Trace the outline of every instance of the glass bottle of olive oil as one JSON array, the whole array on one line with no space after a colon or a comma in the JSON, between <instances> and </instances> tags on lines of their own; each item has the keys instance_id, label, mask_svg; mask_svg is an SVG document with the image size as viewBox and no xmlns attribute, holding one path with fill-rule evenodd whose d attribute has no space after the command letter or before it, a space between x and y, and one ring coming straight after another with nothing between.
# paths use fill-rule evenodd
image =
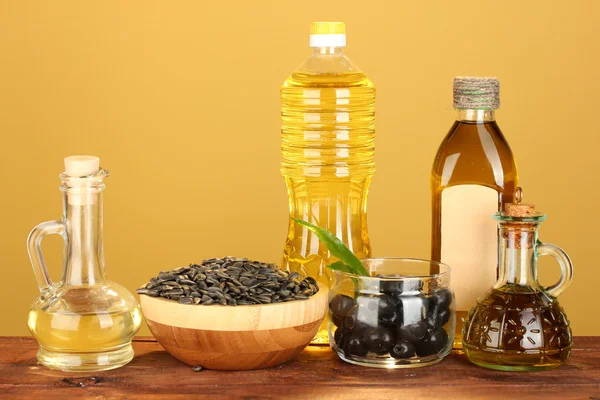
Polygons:
<instances>
[{"instance_id":1,"label":"glass bottle of olive oil","mask_svg":"<svg viewBox=\"0 0 600 400\"><path fill-rule=\"evenodd\" d=\"M518 178L516 163L512 152L495 119L495 110L499 108L499 82L496 78L456 77L454 81L454 107L457 112L456 120L440 146L434 160L431 177L432 205L432 260L446 262L452 269L452 285L456 297L457 321L462 321L468 311L496 280L497 268L490 268L490 264L498 266L498 241L497 226L491 217L495 212L502 211L505 203L513 202ZM461 322L456 324L455 349L461 349Z\"/></svg>"}]
</instances>

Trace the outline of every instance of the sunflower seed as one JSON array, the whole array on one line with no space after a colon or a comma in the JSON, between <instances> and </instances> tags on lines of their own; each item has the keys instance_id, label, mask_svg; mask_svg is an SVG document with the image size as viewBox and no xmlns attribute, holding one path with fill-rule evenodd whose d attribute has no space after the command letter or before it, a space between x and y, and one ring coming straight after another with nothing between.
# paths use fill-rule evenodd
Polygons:
<instances>
[{"instance_id":1,"label":"sunflower seed","mask_svg":"<svg viewBox=\"0 0 600 400\"><path fill-rule=\"evenodd\" d=\"M280 269L274 264L250 261L246 258L229 257L207 259L198 265L193 263L186 267L181 267L168 271L162 271L137 290L137 294L164 298L184 304L196 304L209 305L214 304L239 305L279 303L284 301L305 300L319 291L316 280L311 277L304 278L297 272L290 273Z\"/></svg>"},{"instance_id":2,"label":"sunflower seed","mask_svg":"<svg viewBox=\"0 0 600 400\"><path fill-rule=\"evenodd\" d=\"M216 275L221 278L226 279L230 279L229 275L226 274L222 272L217 272Z\"/></svg>"}]
</instances>

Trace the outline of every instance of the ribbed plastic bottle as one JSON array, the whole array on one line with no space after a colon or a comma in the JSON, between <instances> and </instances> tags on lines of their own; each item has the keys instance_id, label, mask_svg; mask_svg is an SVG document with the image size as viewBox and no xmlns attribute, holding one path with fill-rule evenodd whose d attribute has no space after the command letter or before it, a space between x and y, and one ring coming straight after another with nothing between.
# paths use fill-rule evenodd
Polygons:
<instances>
[{"instance_id":1,"label":"ribbed plastic bottle","mask_svg":"<svg viewBox=\"0 0 600 400\"><path fill-rule=\"evenodd\" d=\"M287 79L281 89L282 113L282 162L281 171L288 189L290 217L305 220L328 230L342 240L359 258L370 257L371 251L367 230L366 210L368 190L375 171L374 158L374 117L375 87L367 77L343 52L346 42L345 24L340 22L315 22L310 27L310 46L314 52ZM315 278L322 284L330 286L332 282L332 273L326 266L336 260L314 234L290 220L289 228L284 250L283 267ZM313 343L328 343L325 322Z\"/></svg>"}]
</instances>

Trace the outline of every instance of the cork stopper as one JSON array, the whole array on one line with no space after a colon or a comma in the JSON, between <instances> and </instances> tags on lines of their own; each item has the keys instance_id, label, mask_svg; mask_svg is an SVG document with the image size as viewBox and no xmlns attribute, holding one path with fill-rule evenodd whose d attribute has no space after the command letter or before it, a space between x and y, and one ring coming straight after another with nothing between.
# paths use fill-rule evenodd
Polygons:
<instances>
[{"instance_id":1,"label":"cork stopper","mask_svg":"<svg viewBox=\"0 0 600 400\"><path fill-rule=\"evenodd\" d=\"M498 109L500 105L499 90L499 80L494 77L468 77L460 76L454 78L453 89L454 98L453 107L457 109L494 110Z\"/></svg>"},{"instance_id":2,"label":"cork stopper","mask_svg":"<svg viewBox=\"0 0 600 400\"><path fill-rule=\"evenodd\" d=\"M512 217L529 217L535 215L535 205L531 204L507 203L505 206L505 211L504 215Z\"/></svg>"},{"instance_id":3,"label":"cork stopper","mask_svg":"<svg viewBox=\"0 0 600 400\"><path fill-rule=\"evenodd\" d=\"M69 156L64 159L65 168L65 172L67 176L72 177L82 177L92 175L99 171L99 165L100 161L98 157L85 155L80 155L76 156Z\"/></svg>"},{"instance_id":4,"label":"cork stopper","mask_svg":"<svg viewBox=\"0 0 600 400\"><path fill-rule=\"evenodd\" d=\"M502 214L503 216L516 217L530 217L536 215L535 205L522 203L523 197L523 190L521 187L517 187L514 193L515 203L509 203L505 204L504 211Z\"/></svg>"},{"instance_id":5,"label":"cork stopper","mask_svg":"<svg viewBox=\"0 0 600 400\"><path fill-rule=\"evenodd\" d=\"M97 195L86 190L89 184L87 177L97 174L100 169L100 161L98 157L86 155L80 155L76 156L69 156L64 159L65 171L65 176L76 179L69 179L69 185L70 189L67 193L68 204L76 206L87 206L97 204Z\"/></svg>"}]
</instances>

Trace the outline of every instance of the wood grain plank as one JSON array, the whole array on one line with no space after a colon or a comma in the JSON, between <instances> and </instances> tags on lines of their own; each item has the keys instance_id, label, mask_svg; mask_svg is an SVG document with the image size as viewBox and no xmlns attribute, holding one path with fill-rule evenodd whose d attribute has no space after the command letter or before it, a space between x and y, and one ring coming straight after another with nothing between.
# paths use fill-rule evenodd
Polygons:
<instances>
[{"instance_id":1,"label":"wood grain plank","mask_svg":"<svg viewBox=\"0 0 600 400\"><path fill-rule=\"evenodd\" d=\"M517 398L521 399L548 398L571 398L600 399L600 337L578 337L567 365L550 371L517 373L493 371L473 366L463 356L451 355L437 365L425 368L397 370L387 370L364 368L342 362L327 347L308 347L297 359L282 366L264 370L229 372L204 370L198 373L167 354L157 342L149 338L137 338L134 343L136 357L128 366L116 370L92 374L66 373L50 370L38 365L36 358L37 343L32 339L0 337L0 398L69 398L73 397L94 398L160 398L205 397L266 399L285 398L399 398L479 398Z\"/></svg>"},{"instance_id":2,"label":"wood grain plank","mask_svg":"<svg viewBox=\"0 0 600 400\"><path fill-rule=\"evenodd\" d=\"M380 388L348 388L343 386L322 388L318 387L292 385L284 388L280 386L261 385L257 387L205 387L192 390L179 391L175 393L168 391L101 388L74 388L49 391L45 389L34 388L25 392L21 390L11 390L0 393L0 398L13 399L17 398L38 399L63 399L80 398L103 399L197 399L250 399L254 400L299 399L411 399L419 400L444 399L494 399L498 398L507 399L532 400L547 399L587 399L596 400L600 399L600 390L591 391L584 388L574 388L563 392L557 391L553 388L509 387L494 391L486 387L476 387L463 390L448 390L440 388L426 389L413 388L401 389L388 387Z\"/></svg>"}]
</instances>

